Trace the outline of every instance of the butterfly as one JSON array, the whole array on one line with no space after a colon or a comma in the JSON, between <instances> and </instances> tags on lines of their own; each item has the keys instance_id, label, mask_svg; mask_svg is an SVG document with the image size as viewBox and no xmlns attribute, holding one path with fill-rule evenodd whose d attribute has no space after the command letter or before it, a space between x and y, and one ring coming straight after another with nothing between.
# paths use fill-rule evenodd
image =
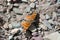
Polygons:
<instances>
[{"instance_id":1,"label":"butterfly","mask_svg":"<svg viewBox=\"0 0 60 40\"><path fill-rule=\"evenodd\" d=\"M35 13L37 12L33 12L31 15L27 15L25 18L25 22L24 19L21 23L21 24L25 31L26 30L30 27L31 24L34 20L37 14Z\"/></svg>"}]
</instances>

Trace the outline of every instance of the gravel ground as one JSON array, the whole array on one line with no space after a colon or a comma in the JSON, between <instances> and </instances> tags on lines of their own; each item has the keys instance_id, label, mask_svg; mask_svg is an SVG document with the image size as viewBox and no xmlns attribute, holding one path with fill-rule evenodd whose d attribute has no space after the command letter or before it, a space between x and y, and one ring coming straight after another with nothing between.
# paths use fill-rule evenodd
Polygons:
<instances>
[{"instance_id":1,"label":"gravel ground","mask_svg":"<svg viewBox=\"0 0 60 40\"><path fill-rule=\"evenodd\" d=\"M0 40L60 40L60 0L0 0Z\"/></svg>"}]
</instances>

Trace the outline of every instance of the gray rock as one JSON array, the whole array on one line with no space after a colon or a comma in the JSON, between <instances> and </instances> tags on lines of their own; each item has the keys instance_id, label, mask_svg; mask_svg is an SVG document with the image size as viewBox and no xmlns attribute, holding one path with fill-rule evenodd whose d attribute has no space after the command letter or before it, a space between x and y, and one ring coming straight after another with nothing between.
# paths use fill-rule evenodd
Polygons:
<instances>
[{"instance_id":1,"label":"gray rock","mask_svg":"<svg viewBox=\"0 0 60 40\"><path fill-rule=\"evenodd\" d=\"M60 2L60 0L57 0L57 3Z\"/></svg>"},{"instance_id":2,"label":"gray rock","mask_svg":"<svg viewBox=\"0 0 60 40\"><path fill-rule=\"evenodd\" d=\"M43 40L43 37L42 39L41 35L37 36L34 36L30 39L33 40ZM36 33L35 35L37 35Z\"/></svg>"},{"instance_id":3,"label":"gray rock","mask_svg":"<svg viewBox=\"0 0 60 40\"><path fill-rule=\"evenodd\" d=\"M0 0L0 4L3 4L3 1L5 0Z\"/></svg>"},{"instance_id":4,"label":"gray rock","mask_svg":"<svg viewBox=\"0 0 60 40\"><path fill-rule=\"evenodd\" d=\"M50 29L52 29L52 26L50 24L47 20L44 20L42 23Z\"/></svg>"},{"instance_id":5,"label":"gray rock","mask_svg":"<svg viewBox=\"0 0 60 40\"><path fill-rule=\"evenodd\" d=\"M30 6L27 6L25 10L25 12L30 12L31 8Z\"/></svg>"},{"instance_id":6,"label":"gray rock","mask_svg":"<svg viewBox=\"0 0 60 40\"><path fill-rule=\"evenodd\" d=\"M12 27L12 28L16 28L20 27L20 23L18 22L13 22L11 23Z\"/></svg>"},{"instance_id":7,"label":"gray rock","mask_svg":"<svg viewBox=\"0 0 60 40\"><path fill-rule=\"evenodd\" d=\"M23 10L21 10L18 8L13 8L13 11L16 13L22 14L23 12Z\"/></svg>"},{"instance_id":8,"label":"gray rock","mask_svg":"<svg viewBox=\"0 0 60 40\"><path fill-rule=\"evenodd\" d=\"M57 16L60 17L60 13L57 13Z\"/></svg>"}]
</instances>

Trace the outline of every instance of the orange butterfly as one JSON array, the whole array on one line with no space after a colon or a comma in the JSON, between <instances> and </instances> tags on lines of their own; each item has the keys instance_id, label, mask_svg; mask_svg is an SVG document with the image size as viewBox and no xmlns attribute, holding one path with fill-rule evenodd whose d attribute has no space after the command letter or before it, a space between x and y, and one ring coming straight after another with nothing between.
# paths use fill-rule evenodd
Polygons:
<instances>
[{"instance_id":1,"label":"orange butterfly","mask_svg":"<svg viewBox=\"0 0 60 40\"><path fill-rule=\"evenodd\" d=\"M37 12L33 12L32 15L27 15L25 18L26 21L22 21L21 24L23 26L24 30L27 30L31 24L32 22L32 20L33 22L37 14L35 13Z\"/></svg>"}]
</instances>

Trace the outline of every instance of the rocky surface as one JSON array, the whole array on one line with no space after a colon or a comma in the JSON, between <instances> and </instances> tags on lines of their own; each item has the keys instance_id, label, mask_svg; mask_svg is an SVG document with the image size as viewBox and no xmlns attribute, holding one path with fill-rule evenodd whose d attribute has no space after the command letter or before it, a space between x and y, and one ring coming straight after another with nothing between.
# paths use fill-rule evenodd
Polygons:
<instances>
[{"instance_id":1,"label":"rocky surface","mask_svg":"<svg viewBox=\"0 0 60 40\"><path fill-rule=\"evenodd\" d=\"M60 0L0 0L0 40L60 40Z\"/></svg>"}]
</instances>

